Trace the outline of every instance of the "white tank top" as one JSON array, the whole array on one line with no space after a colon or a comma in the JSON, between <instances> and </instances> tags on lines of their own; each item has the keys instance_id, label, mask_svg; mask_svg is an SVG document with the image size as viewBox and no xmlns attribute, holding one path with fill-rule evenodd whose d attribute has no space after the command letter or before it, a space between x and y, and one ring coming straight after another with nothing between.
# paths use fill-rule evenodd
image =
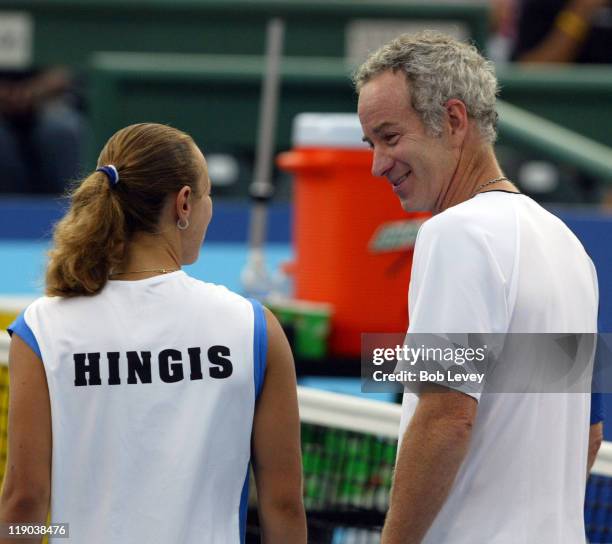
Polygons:
<instances>
[{"instance_id":1,"label":"white tank top","mask_svg":"<svg viewBox=\"0 0 612 544\"><path fill-rule=\"evenodd\" d=\"M252 424L256 396L263 382L267 343L265 319L260 303L247 300L223 287L198 281L180 271L138 281L110 281L97 296L72 298L44 297L35 301L10 328L38 353L44 364L50 395L53 433L51 518L54 523L69 523L71 542L94 544L234 543L244 541Z\"/></svg>"}]
</instances>

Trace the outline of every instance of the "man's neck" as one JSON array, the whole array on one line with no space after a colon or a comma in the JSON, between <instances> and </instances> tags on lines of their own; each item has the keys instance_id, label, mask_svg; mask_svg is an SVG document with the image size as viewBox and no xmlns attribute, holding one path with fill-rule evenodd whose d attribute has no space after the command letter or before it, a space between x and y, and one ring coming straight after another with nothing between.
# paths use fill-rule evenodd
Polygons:
<instances>
[{"instance_id":1,"label":"man's neck","mask_svg":"<svg viewBox=\"0 0 612 544\"><path fill-rule=\"evenodd\" d=\"M468 200L478 193L481 186L483 191L490 190L505 190L517 192L516 188L509 180L501 180L484 187L482 185L493 180L504 177L491 146L478 141L476 142L468 140L460 152L458 163L454 173L449 182L440 194L433 211L434 215L449 208Z\"/></svg>"}]
</instances>

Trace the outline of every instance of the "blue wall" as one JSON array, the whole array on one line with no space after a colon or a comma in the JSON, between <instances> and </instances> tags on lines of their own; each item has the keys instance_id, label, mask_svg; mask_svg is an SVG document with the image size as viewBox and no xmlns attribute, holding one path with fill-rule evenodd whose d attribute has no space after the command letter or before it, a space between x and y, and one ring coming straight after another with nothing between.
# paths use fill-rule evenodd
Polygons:
<instances>
[{"instance_id":1,"label":"blue wall","mask_svg":"<svg viewBox=\"0 0 612 544\"><path fill-rule=\"evenodd\" d=\"M19 197L9 198L0 198L0 240L41 240L50 238L52 226L62 215L67 207L67 202L61 198L27 198ZM213 220L207 232L207 240L211 242L246 242L249 220L249 206L245 203L228 201L224 202L214 201ZM268 222L268 240L273 243L289 243L290 237L289 230L291 209L288 204L275 204L270 207Z\"/></svg>"},{"instance_id":2,"label":"blue wall","mask_svg":"<svg viewBox=\"0 0 612 544\"><path fill-rule=\"evenodd\" d=\"M593 211L576 211L552 209L575 233L582 242L593 260L598 271L600 290L600 321L603 332L612 332L612 215ZM50 237L52 224L60 218L66 203L61 199L42 198L38 199L24 198L0 198L0 240L45 240ZM249 221L249 205L243 202L214 202L214 217L207 234L207 242L239 243L246 243ZM268 241L274 243L290 243L291 207L288 203L271 205L268 222Z\"/></svg>"}]
</instances>

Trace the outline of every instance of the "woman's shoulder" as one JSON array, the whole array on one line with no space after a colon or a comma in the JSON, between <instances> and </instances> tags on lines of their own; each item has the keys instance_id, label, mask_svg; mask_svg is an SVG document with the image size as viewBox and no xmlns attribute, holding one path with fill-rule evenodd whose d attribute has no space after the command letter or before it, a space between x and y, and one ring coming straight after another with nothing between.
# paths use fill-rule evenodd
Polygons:
<instances>
[{"instance_id":1,"label":"woman's shoulder","mask_svg":"<svg viewBox=\"0 0 612 544\"><path fill-rule=\"evenodd\" d=\"M193 294L194 297L202 297L211 302L226 303L226 304L251 305L251 300L240 294L230 289L224 285L205 281L185 274L184 280L188 288Z\"/></svg>"}]
</instances>

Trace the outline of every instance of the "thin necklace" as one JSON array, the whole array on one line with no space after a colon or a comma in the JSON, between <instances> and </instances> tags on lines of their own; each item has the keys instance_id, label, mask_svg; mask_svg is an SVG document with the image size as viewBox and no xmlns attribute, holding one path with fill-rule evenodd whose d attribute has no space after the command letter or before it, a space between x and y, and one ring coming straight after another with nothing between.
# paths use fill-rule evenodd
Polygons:
<instances>
[{"instance_id":1,"label":"thin necklace","mask_svg":"<svg viewBox=\"0 0 612 544\"><path fill-rule=\"evenodd\" d=\"M503 176L488 181L478 186L470 198L474 197L477 194L484 188L495 183L502 181L510 181L507 177Z\"/></svg>"},{"instance_id":2,"label":"thin necklace","mask_svg":"<svg viewBox=\"0 0 612 544\"><path fill-rule=\"evenodd\" d=\"M153 273L153 272L162 274L166 274L178 271L180 270L180 268L172 269L168 269L163 268L159 269L146 269L133 271L115 272L111 273L110 276L124 275L128 274L149 273Z\"/></svg>"}]
</instances>

